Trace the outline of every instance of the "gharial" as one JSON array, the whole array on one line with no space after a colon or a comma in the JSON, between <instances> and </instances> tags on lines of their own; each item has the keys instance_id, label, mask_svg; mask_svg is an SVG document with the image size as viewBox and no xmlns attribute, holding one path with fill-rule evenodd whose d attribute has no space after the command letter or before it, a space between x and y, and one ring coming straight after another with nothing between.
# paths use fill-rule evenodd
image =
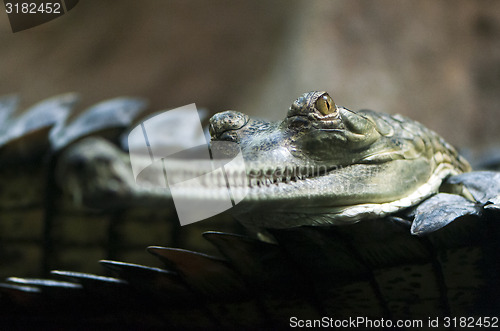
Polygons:
<instances>
[{"instance_id":1,"label":"gharial","mask_svg":"<svg viewBox=\"0 0 500 331\"><path fill-rule=\"evenodd\" d=\"M224 155L227 145L217 143L229 141L239 144L245 163L226 167L226 176L235 177L230 188L235 199L241 201L231 210L246 226L260 226L270 228L286 228L303 225L339 224L356 222L366 218L380 217L417 204L437 192L443 180L449 176L469 171L471 166L455 150L438 135L420 124L407 118L368 111L353 112L343 107L337 107L327 92L311 92L303 95L293 103L284 121L272 122L251 119L242 113L231 111L219 113L210 119L212 153ZM64 179L60 184L70 192L77 192L85 200L98 200L109 190L111 179L118 186L114 195L144 195L168 197L169 192L138 189L131 178L129 168L120 167L119 162L126 165L128 156L104 146L100 150L90 143L78 146L62 156L60 168ZM205 181L196 186L187 186L176 195L185 195L185 199L216 201L226 196L227 183L217 178L221 173L211 172L205 176ZM179 181L203 174L202 161L170 160L170 173ZM87 181L101 166L99 162L88 162L107 158L117 166L100 171L102 177L109 176L101 188L96 181ZM85 156L89 166L78 170Z\"/></svg>"},{"instance_id":2,"label":"gharial","mask_svg":"<svg viewBox=\"0 0 500 331\"><path fill-rule=\"evenodd\" d=\"M494 275L500 270L498 255L498 202L500 191L500 176L494 172L471 172L468 162L457 154L456 150L435 133L410 119L368 111L354 112L336 105L326 92L309 92L300 97L292 104L284 121L270 122L250 118L242 113L230 111L213 115L209 124L213 152L229 153L216 142L238 143L244 159L244 167L228 168L226 173L244 178L230 189L239 202L231 211L245 226L257 230L267 230L274 243L265 243L254 239L221 233L209 233L205 235L222 253L222 259L181 250L153 247L148 249L166 263L166 270L112 261L102 261L122 279L59 271L53 273L73 281L69 283L27 278L11 278L2 286L8 303L22 301L30 290L47 294L58 288L58 296L50 296L56 305L76 293L84 296L85 310L104 297L104 302L115 302L108 294L118 289L132 291L126 302L136 300L149 309L141 309L154 323L178 326L188 322L182 317L193 308L208 327L228 327L227 323L239 323L230 307L246 308L242 325L286 325L288 317L296 315L311 318L327 315L384 317L390 319L467 314L476 316L498 312L498 285ZM131 176L129 156L113 144L101 139L91 138L75 141L90 132L83 123L64 126L55 120L44 132L51 136L53 182L68 195L107 212L125 215L127 208L146 206L152 209L164 206L168 191L136 186ZM216 201L227 188L225 182L213 177L206 185L182 191L186 198ZM176 170L180 176L192 177L199 165L179 159ZM172 313L158 312L157 307L174 308L180 301L183 308ZM54 313L41 309L36 316L47 322ZM281 310L275 304L287 301L291 304ZM116 317L116 310L108 311L103 315ZM121 100L123 109L134 102ZM172 293L175 299L161 298ZM63 309L71 317L75 311ZM112 114L112 107L101 114ZM154 292L153 301L146 299ZM203 299L197 303L192 296Z\"/></svg>"}]
</instances>

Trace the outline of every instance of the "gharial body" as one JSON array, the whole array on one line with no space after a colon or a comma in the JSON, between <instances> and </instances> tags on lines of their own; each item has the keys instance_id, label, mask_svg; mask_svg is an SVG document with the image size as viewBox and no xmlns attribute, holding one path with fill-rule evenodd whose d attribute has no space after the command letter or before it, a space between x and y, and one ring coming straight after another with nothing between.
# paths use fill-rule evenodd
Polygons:
<instances>
[{"instance_id":1,"label":"gharial body","mask_svg":"<svg viewBox=\"0 0 500 331\"><path fill-rule=\"evenodd\" d=\"M235 178L230 185L231 193L239 203L231 210L248 227L286 228L304 225L331 225L356 222L368 218L381 217L415 205L437 192L445 178L471 170L470 165L454 148L435 133L416 122L398 115L394 116L370 111L353 112L343 107L337 107L327 92L310 92L303 95L293 103L283 121L273 122L251 119L246 115L233 111L218 113L210 119L211 149L223 155L227 146L219 142L237 143L244 159L244 165L226 166L226 176ZM73 163L81 164L82 155L87 155L88 171L96 174L100 159L115 160L115 168L109 167L108 178L120 179L121 186L118 194L167 198L171 192L137 188L130 175L130 171L120 166L127 163L127 157L104 147L101 151L89 144L63 155L61 170L75 185L66 184L69 192L91 185L85 184L92 175L72 168ZM206 180L199 185L178 190L177 198L214 202L227 196L227 183L219 178L220 173L205 174ZM171 164L169 175L187 179L203 173L200 160L169 160ZM89 200L108 188L95 185L80 193Z\"/></svg>"}]
</instances>

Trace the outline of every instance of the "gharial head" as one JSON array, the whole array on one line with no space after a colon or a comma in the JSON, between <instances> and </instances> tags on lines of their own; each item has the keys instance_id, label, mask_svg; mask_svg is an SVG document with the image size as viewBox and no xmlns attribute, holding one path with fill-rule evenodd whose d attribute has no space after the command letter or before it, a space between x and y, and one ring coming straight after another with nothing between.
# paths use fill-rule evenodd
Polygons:
<instances>
[{"instance_id":1,"label":"gharial head","mask_svg":"<svg viewBox=\"0 0 500 331\"><path fill-rule=\"evenodd\" d=\"M377 123L371 118L365 114L359 114L342 107L337 106L327 92L321 91L306 92L292 103L284 120L272 123L260 120L250 119L247 115L234 111L228 111L216 114L210 120L210 130L212 141L231 141L240 144L245 160L251 162L257 162L263 165L270 163L274 164L278 161L283 161L290 165L303 165L308 164L338 166L357 162L380 149L376 143L382 136L390 135L392 130L387 123Z\"/></svg>"}]
</instances>

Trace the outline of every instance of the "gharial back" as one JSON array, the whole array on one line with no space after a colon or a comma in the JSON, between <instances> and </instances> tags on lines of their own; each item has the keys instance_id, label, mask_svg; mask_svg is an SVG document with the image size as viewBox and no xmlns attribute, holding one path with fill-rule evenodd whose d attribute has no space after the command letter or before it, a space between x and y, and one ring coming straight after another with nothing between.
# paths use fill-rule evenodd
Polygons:
<instances>
[{"instance_id":1,"label":"gharial back","mask_svg":"<svg viewBox=\"0 0 500 331\"><path fill-rule=\"evenodd\" d=\"M427 157L433 165L434 168L443 163L448 164L458 173L471 171L471 167L467 160L459 154L455 148L434 131L426 127L420 123L409 118L398 114L392 115L366 110L361 110L358 113L373 120L380 128L387 123L392 127L394 135L399 139L407 142L412 145L416 152L419 152Z\"/></svg>"}]
</instances>

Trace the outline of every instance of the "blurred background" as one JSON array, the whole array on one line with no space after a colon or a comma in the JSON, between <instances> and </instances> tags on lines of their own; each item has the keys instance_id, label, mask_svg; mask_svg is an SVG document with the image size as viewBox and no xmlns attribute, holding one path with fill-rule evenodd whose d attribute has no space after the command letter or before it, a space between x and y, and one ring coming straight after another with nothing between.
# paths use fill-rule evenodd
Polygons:
<instances>
[{"instance_id":1,"label":"blurred background","mask_svg":"<svg viewBox=\"0 0 500 331\"><path fill-rule=\"evenodd\" d=\"M500 95L500 1L440 0L403 1L395 0L367 1L339 0L329 1L283 0L268 1L190 0L143 1L82 0L75 8L65 15L46 24L13 34L6 15L0 12L0 94L20 93L23 107L55 94L76 91L82 94L84 106L104 99L122 95L142 96L150 99L153 110L161 110L193 103L209 109L211 113L232 109L272 119L282 118L293 100L302 93L311 90L328 90L338 104L354 110L365 108L410 116L437 131L453 144L463 147L475 148L500 144L499 100Z\"/></svg>"}]
</instances>

